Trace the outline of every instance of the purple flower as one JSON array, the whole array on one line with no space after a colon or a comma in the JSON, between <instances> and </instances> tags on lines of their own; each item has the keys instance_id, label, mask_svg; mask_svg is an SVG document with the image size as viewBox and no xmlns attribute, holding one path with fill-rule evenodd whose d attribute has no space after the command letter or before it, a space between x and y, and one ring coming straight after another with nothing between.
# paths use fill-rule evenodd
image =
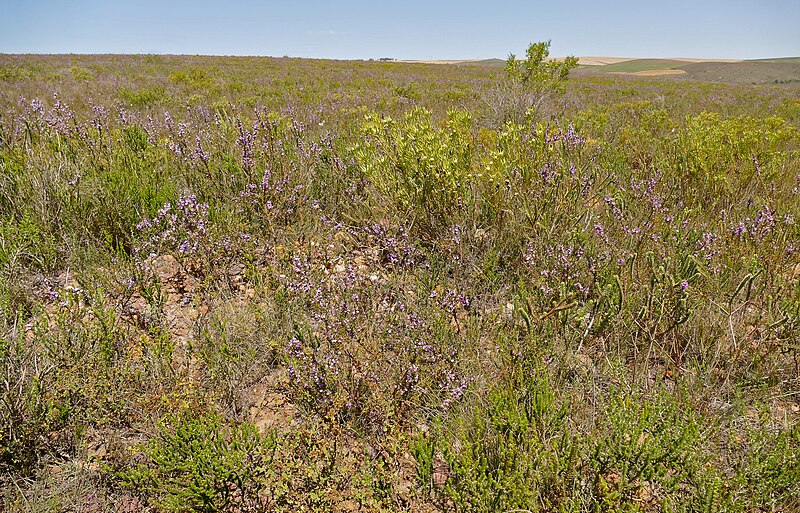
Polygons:
<instances>
[{"instance_id":1,"label":"purple flower","mask_svg":"<svg viewBox=\"0 0 800 513\"><path fill-rule=\"evenodd\" d=\"M602 224L598 223L597 222L594 226L594 230L598 237L600 237L607 245L609 242L609 240L605 232L605 230Z\"/></svg>"}]
</instances>

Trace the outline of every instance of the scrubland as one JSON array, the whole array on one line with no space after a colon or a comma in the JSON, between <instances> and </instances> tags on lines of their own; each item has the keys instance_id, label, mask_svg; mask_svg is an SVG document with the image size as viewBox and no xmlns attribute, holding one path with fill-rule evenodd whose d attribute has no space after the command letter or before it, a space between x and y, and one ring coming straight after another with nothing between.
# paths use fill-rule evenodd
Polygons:
<instances>
[{"instance_id":1,"label":"scrubland","mask_svg":"<svg viewBox=\"0 0 800 513\"><path fill-rule=\"evenodd\" d=\"M140 56L5 56L0 56L0 487L3 511L203 511L713 512L796 511L800 508L800 96L796 85L746 86L601 75L574 76L559 88L533 91L507 86L502 70L482 67L261 58Z\"/></svg>"}]
</instances>

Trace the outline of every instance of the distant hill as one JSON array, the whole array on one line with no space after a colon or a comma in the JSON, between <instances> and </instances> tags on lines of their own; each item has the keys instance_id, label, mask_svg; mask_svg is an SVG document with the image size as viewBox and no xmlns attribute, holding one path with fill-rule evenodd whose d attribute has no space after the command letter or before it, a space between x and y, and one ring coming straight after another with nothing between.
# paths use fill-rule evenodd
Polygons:
<instances>
[{"instance_id":1,"label":"distant hill","mask_svg":"<svg viewBox=\"0 0 800 513\"><path fill-rule=\"evenodd\" d=\"M674 79L741 84L786 83L800 83L800 57L788 57L752 60L739 60L683 58L665 59L644 59L609 57L579 57L579 65L575 73L608 73L641 76L669 76ZM501 69L505 66L506 60L495 58L493 59L458 60L409 60L396 62L466 66L477 66Z\"/></svg>"},{"instance_id":2,"label":"distant hill","mask_svg":"<svg viewBox=\"0 0 800 513\"><path fill-rule=\"evenodd\" d=\"M492 59L487 59L472 61L465 62L461 64L464 64L489 67L499 68L503 68L506 64L506 60L502 59L494 58Z\"/></svg>"},{"instance_id":3,"label":"distant hill","mask_svg":"<svg viewBox=\"0 0 800 513\"><path fill-rule=\"evenodd\" d=\"M492 58L490 59L455 60L396 60L392 62L421 64L437 64L465 66L472 66L495 67L501 68L505 66L506 61L501 59Z\"/></svg>"},{"instance_id":4,"label":"distant hill","mask_svg":"<svg viewBox=\"0 0 800 513\"><path fill-rule=\"evenodd\" d=\"M780 58L756 59L750 60L750 62L774 62L778 63L795 62L795 63L800 62L800 57L784 57Z\"/></svg>"},{"instance_id":5,"label":"distant hill","mask_svg":"<svg viewBox=\"0 0 800 513\"><path fill-rule=\"evenodd\" d=\"M693 80L712 82L739 83L800 83L800 57L779 60L745 61L733 63L715 62L687 64L679 68L685 72L685 78Z\"/></svg>"},{"instance_id":6,"label":"distant hill","mask_svg":"<svg viewBox=\"0 0 800 513\"><path fill-rule=\"evenodd\" d=\"M603 65L581 66L578 72L627 74L643 76L668 75L675 75L675 78L710 82L763 84L764 83L800 83L800 57L787 57L783 58L735 61L687 59L634 59Z\"/></svg>"}]
</instances>

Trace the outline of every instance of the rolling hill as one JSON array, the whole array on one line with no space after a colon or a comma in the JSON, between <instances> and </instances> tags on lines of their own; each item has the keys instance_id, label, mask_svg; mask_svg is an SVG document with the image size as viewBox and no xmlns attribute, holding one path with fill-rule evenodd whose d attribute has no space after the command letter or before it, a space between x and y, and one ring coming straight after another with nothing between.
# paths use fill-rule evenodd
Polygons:
<instances>
[{"instance_id":1,"label":"rolling hill","mask_svg":"<svg viewBox=\"0 0 800 513\"><path fill-rule=\"evenodd\" d=\"M658 75L674 75L679 79L714 82L746 84L781 83L800 83L800 56L783 58L739 61L679 59L634 59L605 65L583 66L577 72L608 73L651 76Z\"/></svg>"},{"instance_id":2,"label":"rolling hill","mask_svg":"<svg viewBox=\"0 0 800 513\"><path fill-rule=\"evenodd\" d=\"M673 79L739 84L755 84L776 83L781 84L800 83L800 57L787 57L751 60L681 58L661 59L647 58L643 59L611 57L579 57L578 73L603 73L650 77L659 76L668 76ZM491 59L457 60L413 60L397 61L407 63L486 67L500 69L505 66L505 60L497 58Z\"/></svg>"}]
</instances>

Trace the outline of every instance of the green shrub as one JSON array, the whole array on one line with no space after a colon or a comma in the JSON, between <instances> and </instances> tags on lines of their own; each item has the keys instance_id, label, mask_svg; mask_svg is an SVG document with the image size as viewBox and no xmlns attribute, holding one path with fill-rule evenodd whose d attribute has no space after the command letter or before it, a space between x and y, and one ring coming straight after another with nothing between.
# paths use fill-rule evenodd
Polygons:
<instances>
[{"instance_id":1,"label":"green shrub","mask_svg":"<svg viewBox=\"0 0 800 513\"><path fill-rule=\"evenodd\" d=\"M742 179L735 173L730 173L735 165L745 164L748 169L746 178L761 172L760 166L765 166L765 172L776 158L780 165L782 156L781 151L792 141L797 141L798 129L778 117L756 118L748 116L725 118L716 113L704 112L687 119L687 126L680 143L686 154L689 171L697 174L706 180L714 182L728 182L738 178L735 183Z\"/></svg>"},{"instance_id":2,"label":"green shrub","mask_svg":"<svg viewBox=\"0 0 800 513\"><path fill-rule=\"evenodd\" d=\"M209 88L213 86L213 79L206 70L192 66L191 65L187 70L174 71L169 77L171 81L176 84L191 85L189 86L200 88Z\"/></svg>"},{"instance_id":3,"label":"green shrub","mask_svg":"<svg viewBox=\"0 0 800 513\"><path fill-rule=\"evenodd\" d=\"M206 513L265 509L271 477L271 466L278 440L272 435L262 436L254 426L246 423L230 426L224 425L221 419L213 415L195 417L187 413L161 423L158 436L142 448L148 462L118 473L123 485L144 494L155 505L167 511L194 511Z\"/></svg>"},{"instance_id":4,"label":"green shrub","mask_svg":"<svg viewBox=\"0 0 800 513\"><path fill-rule=\"evenodd\" d=\"M566 80L571 70L577 66L578 62L577 58L573 56L566 57L563 61L549 59L549 50L551 41L531 43L526 50L526 58L519 62L514 54L510 54L507 60L505 70L508 79L532 86L547 86L554 82Z\"/></svg>"},{"instance_id":5,"label":"green shrub","mask_svg":"<svg viewBox=\"0 0 800 513\"><path fill-rule=\"evenodd\" d=\"M163 87L155 86L134 90L123 87L120 88L118 93L120 98L134 107L141 108L161 103L165 101L168 97L167 93Z\"/></svg>"},{"instance_id":6,"label":"green shrub","mask_svg":"<svg viewBox=\"0 0 800 513\"><path fill-rule=\"evenodd\" d=\"M30 214L26 213L21 219L17 220L10 219L0 222L0 271L17 271L23 268L29 268L44 271L50 271L57 267L60 254L58 245L54 235L41 226Z\"/></svg>"},{"instance_id":7,"label":"green shrub","mask_svg":"<svg viewBox=\"0 0 800 513\"><path fill-rule=\"evenodd\" d=\"M601 418L602 433L594 442L589 464L594 474L595 499L605 507L611 508L633 504L644 497L674 508L684 507L702 497L704 481L703 468L709 458L700 447L703 426L692 412L684 410L674 398L660 394L656 398L634 397L615 391Z\"/></svg>"},{"instance_id":8,"label":"green shrub","mask_svg":"<svg viewBox=\"0 0 800 513\"><path fill-rule=\"evenodd\" d=\"M34 474L37 468L40 456L48 451L50 444L47 435L59 425L59 416L47 397L48 389L52 384L54 366L42 362L34 347L25 339L25 328L17 317L16 322L20 324L10 336L0 338L0 421L0 474L11 472L26 476Z\"/></svg>"},{"instance_id":9,"label":"green shrub","mask_svg":"<svg viewBox=\"0 0 800 513\"><path fill-rule=\"evenodd\" d=\"M580 442L570 432L568 421L569 406L560 399L544 371L535 370L510 383L506 383L493 389L483 402L474 405L470 410L432 439L422 439L416 442L413 452L417 460L418 475L424 487L440 496L443 502L452 501L458 511L492 512L517 510L554 511L564 506L579 484ZM444 484L434 476L434 457L440 453L448 469Z\"/></svg>"},{"instance_id":10,"label":"green shrub","mask_svg":"<svg viewBox=\"0 0 800 513\"><path fill-rule=\"evenodd\" d=\"M136 154L141 154L150 146L145 131L138 125L132 124L124 127L122 131L123 135L123 140L128 148Z\"/></svg>"},{"instance_id":11,"label":"green shrub","mask_svg":"<svg viewBox=\"0 0 800 513\"><path fill-rule=\"evenodd\" d=\"M93 75L92 71L86 68L78 66L73 66L69 68L70 75L77 81L87 81L92 79L94 75Z\"/></svg>"},{"instance_id":12,"label":"green shrub","mask_svg":"<svg viewBox=\"0 0 800 513\"><path fill-rule=\"evenodd\" d=\"M30 70L16 66L4 65L0 67L0 80L9 81L17 81L26 80L32 78L35 74Z\"/></svg>"},{"instance_id":13,"label":"green shrub","mask_svg":"<svg viewBox=\"0 0 800 513\"><path fill-rule=\"evenodd\" d=\"M472 166L472 136L470 131L471 117L465 112L450 111L445 122L439 127L434 126L430 118L430 112L423 109L415 109L399 122L388 117L368 115L361 131L365 141L354 146L353 152L357 162L379 191L391 200L393 204L403 212L414 216L418 222L429 228L443 225L455 213L464 207L470 185L468 177Z\"/></svg>"},{"instance_id":14,"label":"green shrub","mask_svg":"<svg viewBox=\"0 0 800 513\"><path fill-rule=\"evenodd\" d=\"M483 99L487 110L486 119L490 125L498 127L508 122L521 123L528 121L537 121L543 115L555 114L557 100L563 91L564 84L571 70L577 66L577 58L569 56L561 60L549 59L550 42L531 43L527 49L525 59L519 61L513 53L509 55L505 67L505 80L497 82L483 92Z\"/></svg>"},{"instance_id":15,"label":"green shrub","mask_svg":"<svg viewBox=\"0 0 800 513\"><path fill-rule=\"evenodd\" d=\"M746 437L742 437L746 444L731 448L736 471L735 477L726 484L729 492L728 502L742 510L764 508L768 507L780 511L792 511L800 505L800 448L800 430L796 425L786 429L782 429L772 433L757 429L752 430Z\"/></svg>"}]
</instances>

